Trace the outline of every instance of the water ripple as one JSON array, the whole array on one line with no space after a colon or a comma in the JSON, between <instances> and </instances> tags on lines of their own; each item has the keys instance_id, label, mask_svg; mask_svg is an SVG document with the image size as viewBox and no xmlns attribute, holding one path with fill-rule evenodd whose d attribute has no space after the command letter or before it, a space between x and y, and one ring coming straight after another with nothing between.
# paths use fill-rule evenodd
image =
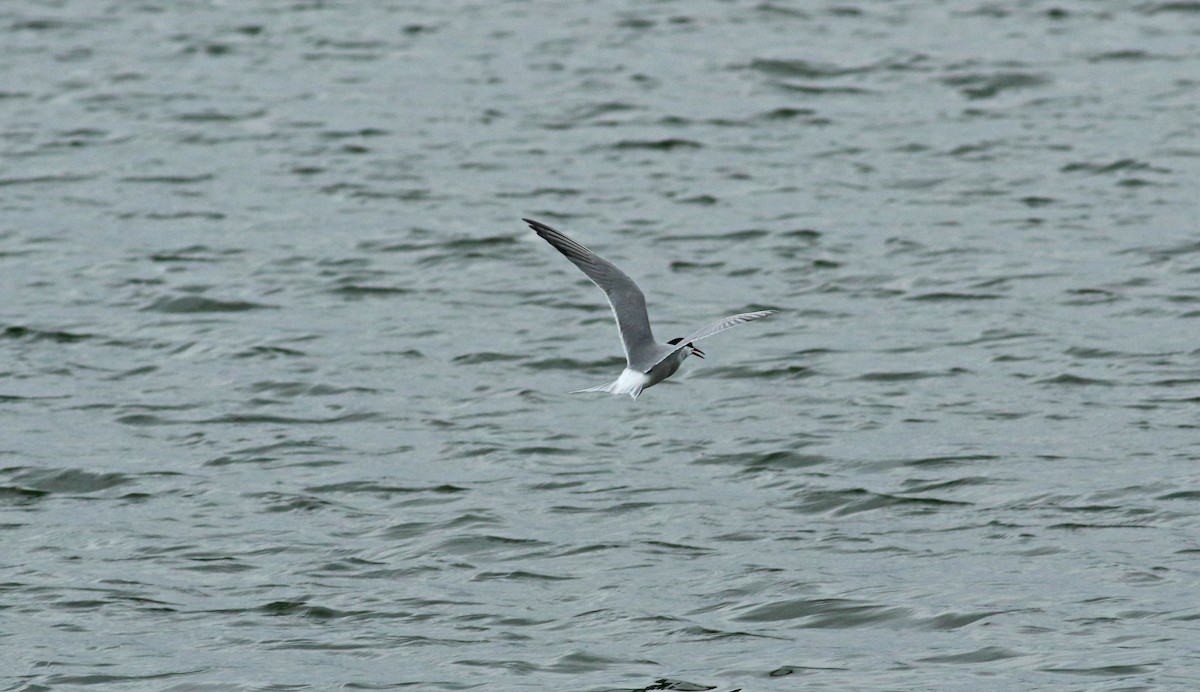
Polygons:
<instances>
[{"instance_id":1,"label":"water ripple","mask_svg":"<svg viewBox=\"0 0 1200 692\"><path fill-rule=\"evenodd\" d=\"M525 3L252 3L108 3L102 13L78 0L0 5L0 152L8 165L0 175L0 519L5 656L0 687L697 690L906 689L1113 687L1188 689L1197 677L1195 570L1200 455L1196 206L1195 2L1011 4L562 3L549 12ZM659 337L740 310L784 308L786 317L757 331L714 336L708 354L637 400L566 393L613 376L626 364L604 296L519 223L525 215L551 220L639 280Z\"/></svg>"}]
</instances>

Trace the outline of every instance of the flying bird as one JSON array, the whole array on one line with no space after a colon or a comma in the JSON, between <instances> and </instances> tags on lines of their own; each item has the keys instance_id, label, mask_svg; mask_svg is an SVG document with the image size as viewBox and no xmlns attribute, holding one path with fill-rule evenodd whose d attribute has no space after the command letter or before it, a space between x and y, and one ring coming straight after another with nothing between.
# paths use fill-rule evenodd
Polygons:
<instances>
[{"instance_id":1,"label":"flying bird","mask_svg":"<svg viewBox=\"0 0 1200 692\"><path fill-rule=\"evenodd\" d=\"M767 317L776 311L771 310L743 313L724 318L697 330L685 337L675 338L665 343L657 343L651 331L644 294L634 281L614 265L563 233L534 220L523 219L533 230L574 264L605 293L615 315L628 364L615 382L572 392L607 392L615 395L628 394L635 399L646 389L673 375L690 354L704 359L704 353L693 343L740 324Z\"/></svg>"}]
</instances>

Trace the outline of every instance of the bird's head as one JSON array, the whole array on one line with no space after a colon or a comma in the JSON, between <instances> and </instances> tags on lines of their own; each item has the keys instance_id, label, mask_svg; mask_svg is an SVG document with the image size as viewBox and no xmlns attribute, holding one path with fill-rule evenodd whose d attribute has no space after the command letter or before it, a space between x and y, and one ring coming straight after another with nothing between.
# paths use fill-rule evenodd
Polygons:
<instances>
[{"instance_id":1,"label":"bird's head","mask_svg":"<svg viewBox=\"0 0 1200 692\"><path fill-rule=\"evenodd\" d=\"M704 353L699 349L695 347L692 343L687 343L686 348L691 354L703 359L705 358ZM684 339L681 337L670 340L668 343L672 345L677 345Z\"/></svg>"}]
</instances>

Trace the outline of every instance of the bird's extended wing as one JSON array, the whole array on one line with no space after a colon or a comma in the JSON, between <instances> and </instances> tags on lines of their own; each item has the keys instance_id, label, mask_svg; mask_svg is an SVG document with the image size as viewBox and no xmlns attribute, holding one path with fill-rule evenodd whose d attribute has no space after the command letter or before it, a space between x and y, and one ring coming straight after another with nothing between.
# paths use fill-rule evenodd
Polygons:
<instances>
[{"instance_id":1,"label":"bird's extended wing","mask_svg":"<svg viewBox=\"0 0 1200 692\"><path fill-rule=\"evenodd\" d=\"M656 365L680 350L697 341L708 337L738 325L767 317L775 313L775 310L766 310L739 314L727 317L700 328L678 342L673 350L667 353L653 363L650 367L643 371L648 372Z\"/></svg>"},{"instance_id":2,"label":"bird's extended wing","mask_svg":"<svg viewBox=\"0 0 1200 692\"><path fill-rule=\"evenodd\" d=\"M523 219L538 235L548 242L574 264L595 284L604 291L614 312L627 358L628 364L651 357L656 345L649 322L644 294L633 280L611 263L564 234L542 223L528 219Z\"/></svg>"}]
</instances>

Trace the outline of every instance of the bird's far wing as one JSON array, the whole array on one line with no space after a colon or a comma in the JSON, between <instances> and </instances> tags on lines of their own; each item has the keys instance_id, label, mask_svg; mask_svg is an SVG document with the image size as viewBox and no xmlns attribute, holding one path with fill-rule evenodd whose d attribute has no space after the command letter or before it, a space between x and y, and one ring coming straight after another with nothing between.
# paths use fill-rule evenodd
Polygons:
<instances>
[{"instance_id":1,"label":"bird's far wing","mask_svg":"<svg viewBox=\"0 0 1200 692\"><path fill-rule=\"evenodd\" d=\"M678 342L673 350L668 352L652 364L645 372L649 372L653 367L680 350L695 342L741 324L767 317L775 313L775 310L767 310L739 314L727 317L712 323L695 331Z\"/></svg>"},{"instance_id":2,"label":"bird's far wing","mask_svg":"<svg viewBox=\"0 0 1200 692\"><path fill-rule=\"evenodd\" d=\"M597 255L570 237L542 223L528 219L523 219L533 230L574 264L595 284L605 293L616 318L627 359L630 364L654 350L655 344L648 318L644 295L635 282L610 262Z\"/></svg>"},{"instance_id":3,"label":"bird's far wing","mask_svg":"<svg viewBox=\"0 0 1200 692\"><path fill-rule=\"evenodd\" d=\"M770 316L777 311L767 310L738 314L724 318L697 330L684 339L681 343L688 344L703 339L738 325Z\"/></svg>"}]
</instances>

